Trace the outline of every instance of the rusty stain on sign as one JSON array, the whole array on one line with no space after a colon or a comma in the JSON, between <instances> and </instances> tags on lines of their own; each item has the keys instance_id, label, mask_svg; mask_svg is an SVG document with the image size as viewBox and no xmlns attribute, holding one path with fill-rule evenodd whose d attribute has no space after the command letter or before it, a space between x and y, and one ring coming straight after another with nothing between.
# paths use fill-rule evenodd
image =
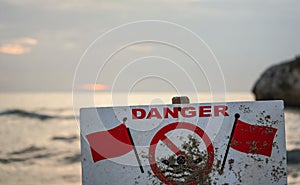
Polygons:
<instances>
[{"instance_id":1,"label":"rusty stain on sign","mask_svg":"<svg viewBox=\"0 0 300 185\"><path fill-rule=\"evenodd\" d=\"M240 105L239 108L239 110L243 113L251 113L252 111L249 106L244 105Z\"/></svg>"},{"instance_id":2,"label":"rusty stain on sign","mask_svg":"<svg viewBox=\"0 0 300 185\"><path fill-rule=\"evenodd\" d=\"M193 182L197 184L210 184L211 180L208 174L209 174L211 169L206 169L206 165L208 157L204 152L200 152L199 148L200 142L196 138L189 134L188 138L188 142L185 142L182 146L184 155L182 155L177 157L175 154L166 158L161 158L159 164L159 169L161 173L162 173L171 180L175 182L175 184L186 184L189 182Z\"/></svg>"}]
</instances>

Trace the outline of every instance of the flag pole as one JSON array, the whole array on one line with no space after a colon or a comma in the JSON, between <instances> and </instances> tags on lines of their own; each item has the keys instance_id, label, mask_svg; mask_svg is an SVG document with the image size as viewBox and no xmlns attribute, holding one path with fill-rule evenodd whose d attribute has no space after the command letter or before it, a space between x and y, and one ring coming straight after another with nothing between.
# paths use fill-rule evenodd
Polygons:
<instances>
[{"instance_id":1,"label":"flag pole","mask_svg":"<svg viewBox=\"0 0 300 185\"><path fill-rule=\"evenodd\" d=\"M223 172L227 158L228 154L232 139L236 125L237 121L240 117L240 114L236 113L235 116L234 124L233 125L229 140L226 150L222 165L221 170L221 172Z\"/></svg>"},{"instance_id":2,"label":"flag pole","mask_svg":"<svg viewBox=\"0 0 300 185\"><path fill-rule=\"evenodd\" d=\"M125 123L127 119L128 118L124 118L123 121L125 125L129 136L132 144L133 148L137 161L139 165L139 167L141 171L141 173L144 173L144 169L143 168L139 157L134 143L130 130L126 125Z\"/></svg>"}]
</instances>

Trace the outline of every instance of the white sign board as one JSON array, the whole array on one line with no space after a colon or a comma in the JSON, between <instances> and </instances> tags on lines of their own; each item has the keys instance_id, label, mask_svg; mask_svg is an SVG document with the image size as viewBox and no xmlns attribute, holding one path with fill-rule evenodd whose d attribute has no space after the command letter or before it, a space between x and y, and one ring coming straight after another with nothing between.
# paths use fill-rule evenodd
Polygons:
<instances>
[{"instance_id":1,"label":"white sign board","mask_svg":"<svg viewBox=\"0 0 300 185\"><path fill-rule=\"evenodd\" d=\"M259 101L257 102L241 102L227 103L168 105L135 106L92 108L83 108L80 113L82 168L82 180L84 185L105 184L109 185L158 184L287 184L286 152L283 105L283 101Z\"/></svg>"}]
</instances>

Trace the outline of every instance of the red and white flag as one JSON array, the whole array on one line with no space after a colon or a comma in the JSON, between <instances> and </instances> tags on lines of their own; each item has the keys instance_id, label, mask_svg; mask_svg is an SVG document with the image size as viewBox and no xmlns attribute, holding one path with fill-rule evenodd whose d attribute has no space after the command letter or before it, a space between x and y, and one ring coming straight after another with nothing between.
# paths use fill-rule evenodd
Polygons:
<instances>
[{"instance_id":1,"label":"red and white flag","mask_svg":"<svg viewBox=\"0 0 300 185\"><path fill-rule=\"evenodd\" d=\"M94 162L96 162L102 160L121 156L133 150L133 145L131 141L130 136L125 125L126 124L120 124L120 125L116 127L106 131L95 132L90 134L86 135L86 137L90 146L92 157Z\"/></svg>"},{"instance_id":2,"label":"red and white flag","mask_svg":"<svg viewBox=\"0 0 300 185\"><path fill-rule=\"evenodd\" d=\"M236 120L236 127L235 127L231 143L231 148L244 153L248 153L265 155L270 157L272 152L273 142L277 130L278 129L267 126L261 126L249 124L245 122L238 120Z\"/></svg>"}]
</instances>

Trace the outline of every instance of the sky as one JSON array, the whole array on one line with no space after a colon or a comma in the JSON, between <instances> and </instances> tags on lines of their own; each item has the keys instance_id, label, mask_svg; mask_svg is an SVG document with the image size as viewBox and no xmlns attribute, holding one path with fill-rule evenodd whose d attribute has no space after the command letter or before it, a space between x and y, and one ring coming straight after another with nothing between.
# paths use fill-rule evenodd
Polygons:
<instances>
[{"instance_id":1,"label":"sky","mask_svg":"<svg viewBox=\"0 0 300 185\"><path fill-rule=\"evenodd\" d=\"M180 1L170 0L115 0L109 1L87 0L83 1L77 0L0 0L0 91L25 91L44 92L82 90L112 91L156 91L189 90L204 91L225 89L230 92L243 91L250 92L255 82L264 71L272 65L282 62L291 60L300 53L300 10L300 1L294 0L184 0ZM121 46L137 41L134 45L129 45L119 52L115 53ZM197 62L193 61L189 54L196 58ZM114 54L106 63L106 60L113 52ZM144 42L152 39L156 42Z\"/></svg>"}]
</instances>

